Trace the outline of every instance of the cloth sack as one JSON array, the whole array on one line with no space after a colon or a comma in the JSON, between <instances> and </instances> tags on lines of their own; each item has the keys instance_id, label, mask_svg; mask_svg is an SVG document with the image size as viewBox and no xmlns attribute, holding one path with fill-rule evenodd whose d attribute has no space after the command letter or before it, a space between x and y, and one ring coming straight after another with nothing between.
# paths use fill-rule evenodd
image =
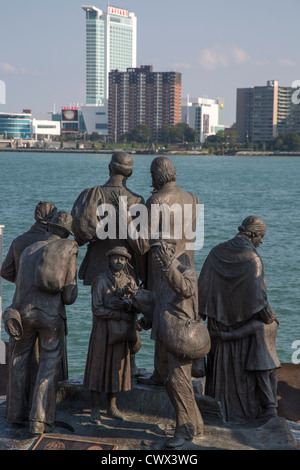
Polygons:
<instances>
[{"instance_id":1,"label":"cloth sack","mask_svg":"<svg viewBox=\"0 0 300 470\"><path fill-rule=\"evenodd\" d=\"M72 255L78 253L78 246L75 241L68 239L60 239L47 244L41 251L41 253L37 263L35 274L35 278L34 285L44 292L51 294L56 294L62 291L65 286L66 277L68 270L70 260Z\"/></svg>"},{"instance_id":2,"label":"cloth sack","mask_svg":"<svg viewBox=\"0 0 300 470\"><path fill-rule=\"evenodd\" d=\"M99 218L97 215L97 207L105 202L103 192L100 186L94 186L96 187L86 189L79 195L74 204L71 213L73 219L72 228L75 238L80 246L97 239L96 231Z\"/></svg>"},{"instance_id":3,"label":"cloth sack","mask_svg":"<svg viewBox=\"0 0 300 470\"><path fill-rule=\"evenodd\" d=\"M160 337L168 352L179 358L194 360L205 356L210 351L211 343L208 330L203 320L199 318L198 320L180 319L166 311L161 314L160 321Z\"/></svg>"}]
</instances>

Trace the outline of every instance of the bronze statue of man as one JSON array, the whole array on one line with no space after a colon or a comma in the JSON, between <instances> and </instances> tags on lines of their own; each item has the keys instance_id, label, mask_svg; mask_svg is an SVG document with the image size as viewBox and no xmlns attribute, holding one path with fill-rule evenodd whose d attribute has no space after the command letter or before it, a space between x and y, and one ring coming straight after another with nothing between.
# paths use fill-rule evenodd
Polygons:
<instances>
[{"instance_id":1,"label":"bronze statue of man","mask_svg":"<svg viewBox=\"0 0 300 470\"><path fill-rule=\"evenodd\" d=\"M181 339L177 335L178 324L194 323L198 318L198 311L197 274L194 268L190 266L189 257L184 253L177 254L177 240L170 238L166 238L162 236L150 239L150 250L153 261L157 267L157 274L151 290L152 296L153 313L156 338L163 343L166 352L161 367L167 392L174 407L176 419L176 426L174 436L165 443L166 447L175 448L183 446L186 441L191 441L194 437L202 435L204 427L202 417L198 406L195 400L192 382L192 351L182 354L177 351L177 342ZM210 347L210 341L208 341L204 355ZM209 340L207 329L203 322L206 336ZM133 305L136 306L134 297Z\"/></svg>"},{"instance_id":2,"label":"bronze statue of man","mask_svg":"<svg viewBox=\"0 0 300 470\"><path fill-rule=\"evenodd\" d=\"M135 278L137 282L140 280L144 281L145 271L143 264L143 260L133 249L129 243L126 231L127 229L127 219L124 220L126 227L119 227L119 204L125 202L127 211L132 205L139 204L144 204L143 197L130 190L127 186L127 179L132 175L133 169L133 160L131 156L124 152L118 152L113 154L109 166L109 179L104 185L86 189L82 191L74 203L71 213L73 217L73 223L72 227L74 234L76 240L80 246L87 244L87 251L79 270L79 277L85 285L91 285L95 277L102 272L105 272L108 266L108 261L106 256L106 252L116 246L125 246L131 256L131 266L127 266L131 275ZM115 209L116 215L116 231L114 237L107 236L107 238L99 239L97 235L97 226L99 222L99 207L105 208L105 205L110 205ZM122 238L119 236L122 230Z\"/></svg>"},{"instance_id":3,"label":"bronze statue of man","mask_svg":"<svg viewBox=\"0 0 300 470\"><path fill-rule=\"evenodd\" d=\"M13 240L10 246L6 256L0 268L0 275L7 281L14 283L16 282L21 254L25 249L33 243L49 239L50 233L48 230L48 225L57 212L57 207L51 202L45 201L41 201L36 205L34 214L35 222L30 229ZM35 352L32 356L32 363L31 367L33 380L35 380L35 375L38 365L38 345L36 343ZM10 336L7 351L8 358L11 356L14 340ZM61 378L64 379L68 377L64 376Z\"/></svg>"},{"instance_id":4,"label":"bronze statue of man","mask_svg":"<svg viewBox=\"0 0 300 470\"><path fill-rule=\"evenodd\" d=\"M276 416L276 370L280 365L276 351L276 339L278 324L275 313L269 304L268 299L263 263L257 251L266 233L266 223L257 216L249 216L243 222L234 238L218 245L211 250L203 266L198 280L199 296L199 313L206 319L212 342L212 347L207 359L206 394L222 402L227 422L244 422L256 419Z\"/></svg>"},{"instance_id":5,"label":"bronze statue of man","mask_svg":"<svg viewBox=\"0 0 300 470\"><path fill-rule=\"evenodd\" d=\"M66 319L65 305L69 305L76 301L77 293L77 256L78 250L77 243L67 238L71 232L72 216L66 212L62 211L55 215L49 225L50 236L46 240L37 242L32 244L24 250L21 256L16 283L16 290L11 308L6 309L5 319L9 325L10 311L14 316L17 311L21 322L21 335L15 338L9 369L7 411L7 422L16 425L22 425L29 419L30 424L29 428L31 433L40 434L53 431L56 411L56 395L58 380L63 375L61 370L65 351ZM31 357L37 339L39 346L39 359L32 397L29 396Z\"/></svg>"},{"instance_id":6,"label":"bronze statue of man","mask_svg":"<svg viewBox=\"0 0 300 470\"><path fill-rule=\"evenodd\" d=\"M130 275L134 277L135 281L144 283L146 279L146 257L141 255L135 247L130 241L128 236L127 225L128 219L122 220L123 226L119 226L120 203L124 205L123 209L128 210L132 206L139 204L144 204L143 197L130 190L127 186L127 179L132 175L133 169L133 158L128 154L124 152L118 152L113 154L109 165L109 179L104 185L86 189L82 191L74 203L71 213L73 217L73 223L72 227L74 234L76 240L80 246L87 244L87 249L86 254L80 266L79 273L79 279L83 280L84 285L92 285L94 278L101 273L106 272L108 265L107 251L111 250L116 246L124 246L132 257L128 268ZM114 235L99 240L97 234L97 226L99 222L99 208L105 208L105 205L110 205L114 208L116 216L116 231ZM135 361L135 357L133 354L131 360L132 364L131 371L133 377L143 373L143 370L137 367Z\"/></svg>"},{"instance_id":7,"label":"bronze statue of man","mask_svg":"<svg viewBox=\"0 0 300 470\"><path fill-rule=\"evenodd\" d=\"M152 185L154 189L151 197L147 200L146 205L148 210L149 218L148 224L149 234L148 240L139 239L137 242L142 253L148 252L150 246L149 241L151 237L157 232L168 231L171 237L175 237L177 242L176 249L177 256L185 253L189 260L191 267L194 267L194 259L193 238L189 238L196 230L199 200L197 196L189 192L182 189L177 183L177 176L175 167L172 161L166 157L157 157L152 162L150 170L152 178ZM138 381L145 384L160 385L164 383L164 364L166 361L166 351L162 343L157 336L156 329L157 320L154 315L151 335L151 339L155 340L154 370L152 376L148 377L139 377ZM152 290L153 283L159 274L159 270L150 255L148 261L147 289ZM164 206L175 211L170 217L170 226L164 229L164 220L161 213L158 219L158 225L153 224L153 216L156 210L161 210Z\"/></svg>"}]
</instances>

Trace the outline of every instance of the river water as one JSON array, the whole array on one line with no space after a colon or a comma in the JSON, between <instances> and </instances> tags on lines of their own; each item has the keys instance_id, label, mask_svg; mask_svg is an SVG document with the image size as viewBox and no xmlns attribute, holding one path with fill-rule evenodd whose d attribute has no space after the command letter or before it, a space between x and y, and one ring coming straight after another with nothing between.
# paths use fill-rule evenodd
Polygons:
<instances>
[{"instance_id":1,"label":"river water","mask_svg":"<svg viewBox=\"0 0 300 470\"><path fill-rule=\"evenodd\" d=\"M280 323L277 340L277 350L281 362L292 362L300 349L300 291L299 287L300 273L300 253L299 238L300 222L299 195L300 158L277 156L186 156L170 156L175 165L178 176L178 183L183 189L196 193L204 207L204 243L202 249L195 251L196 268L199 273L206 256L213 246L234 236L243 219L249 215L256 215L264 219L267 225L267 233L259 250L264 263L269 300L276 312ZM35 206L41 199L55 203L59 210L70 211L77 196L84 188L105 183L108 177L108 164L112 155L71 153L52 153L0 152L0 225L4 225L4 257L13 238L26 231L32 225ZM83 286L79 280L79 296L74 305L67 307L68 327L68 350L69 378L77 378L84 370L92 319L90 304L90 288ZM151 179L149 170L153 156L138 155L134 157L134 173L128 181L128 187L146 199L150 196ZM139 367L153 368L153 347L149 332L142 332L143 345L135 360ZM3 309L11 303L14 286L3 280ZM79 264L83 258L86 248L81 246L79 253ZM2 329L2 338L6 341L6 334Z\"/></svg>"}]
</instances>

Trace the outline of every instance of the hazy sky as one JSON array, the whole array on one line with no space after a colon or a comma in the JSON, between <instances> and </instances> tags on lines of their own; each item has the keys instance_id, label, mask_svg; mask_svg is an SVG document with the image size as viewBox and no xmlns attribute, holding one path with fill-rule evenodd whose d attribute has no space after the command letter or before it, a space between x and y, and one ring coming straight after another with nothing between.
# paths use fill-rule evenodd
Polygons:
<instances>
[{"instance_id":1,"label":"hazy sky","mask_svg":"<svg viewBox=\"0 0 300 470\"><path fill-rule=\"evenodd\" d=\"M225 98L225 124L230 125L235 122L236 88L265 84L267 80L277 79L282 86L291 86L293 81L300 80L299 31L300 0L254 0L246 2L241 0L184 0L111 0L109 4L133 11L138 19L138 54L137 65L153 65L154 71L164 71L175 70L182 73L182 96L218 98ZM0 0L0 79L6 83L6 105L0 105L0 111L20 112L24 109L32 109L35 115L47 114L56 104L56 110L74 103L85 104L85 14L80 5L93 5L106 11L108 0L89 2L74 0Z\"/></svg>"}]
</instances>

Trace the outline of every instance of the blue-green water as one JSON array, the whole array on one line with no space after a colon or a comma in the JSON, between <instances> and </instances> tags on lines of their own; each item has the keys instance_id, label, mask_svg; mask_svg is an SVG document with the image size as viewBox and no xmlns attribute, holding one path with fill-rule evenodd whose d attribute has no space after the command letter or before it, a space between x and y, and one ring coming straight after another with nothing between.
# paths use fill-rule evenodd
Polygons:
<instances>
[{"instance_id":1,"label":"blue-green water","mask_svg":"<svg viewBox=\"0 0 300 470\"><path fill-rule=\"evenodd\" d=\"M262 217L267 225L267 234L259 250L264 262L270 302L277 314L280 323L277 342L278 355L282 362L291 362L294 341L300 340L299 284L300 276L300 250L299 239L300 223L299 195L300 157L271 157L175 156L171 158L175 164L178 175L178 183L185 189L196 193L204 207L205 236L203 248L195 253L196 266L198 274L209 251L213 246L234 236L237 232L237 228L245 217L252 214ZM0 225L4 224L4 257L12 240L32 225L35 205L41 200L50 200L60 209L70 211L74 201L83 188L105 183L107 179L110 155L31 153L0 152ZM79 295L75 305L67 307L68 325L68 358L70 379L82 374L84 370L92 319L90 304L90 287L84 287L79 280ZM146 199L149 197L151 180L149 170L153 156L134 156L134 172L127 185ZM137 356L137 363L140 367L153 368L153 343L149 338L149 332L142 332L143 347ZM13 284L3 281L3 309L10 304L14 289ZM86 247L80 247L79 262L83 259Z\"/></svg>"}]
</instances>

